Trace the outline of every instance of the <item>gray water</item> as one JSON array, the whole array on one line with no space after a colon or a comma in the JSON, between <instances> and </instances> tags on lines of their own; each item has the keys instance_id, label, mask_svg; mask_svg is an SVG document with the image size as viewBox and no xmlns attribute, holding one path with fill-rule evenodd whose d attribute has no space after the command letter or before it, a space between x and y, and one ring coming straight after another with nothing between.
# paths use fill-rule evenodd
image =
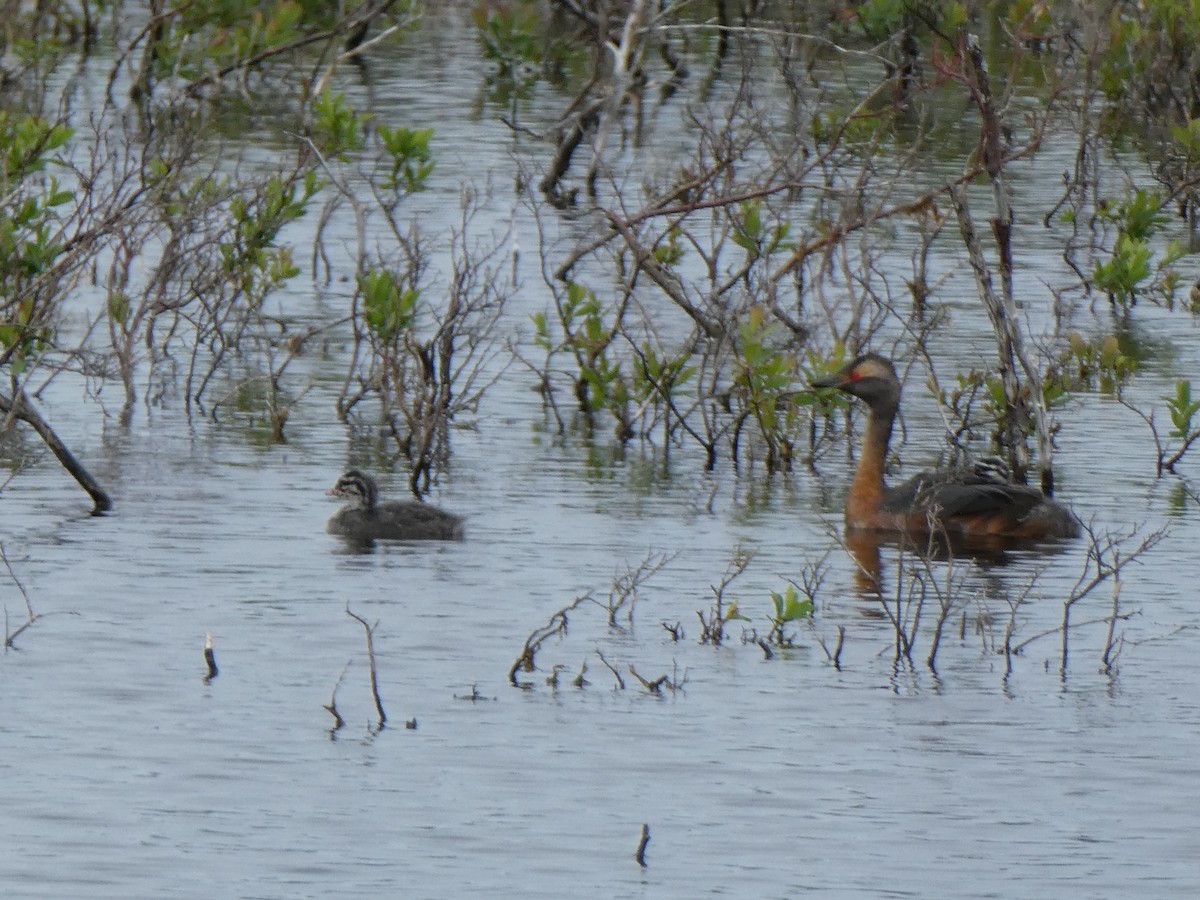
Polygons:
<instances>
[{"instance_id":1,"label":"gray water","mask_svg":"<svg viewBox=\"0 0 1200 900\"><path fill-rule=\"evenodd\" d=\"M3 490L3 547L39 618L0 661L0 782L4 787L0 880L14 897L796 897L1195 897L1200 890L1200 813L1194 759L1200 728L1193 548L1200 534L1195 502L1172 507L1169 482L1155 482L1149 434L1130 411L1099 395L1082 395L1060 412L1059 495L1100 530L1170 527L1168 538L1123 576L1123 643L1115 675L1100 672L1106 626L1084 626L1073 635L1068 673L1059 672L1059 638L1039 640L1007 667L975 624L992 615L1001 634L1011 599L1040 573L1018 620L1021 638L1054 626L1084 561L1079 541L1050 554L1015 553L1002 565L959 563L966 617L948 629L936 668L896 663L893 632L836 539L847 471L839 453L811 472L769 479L761 472L703 474L695 458L677 454L666 471L654 450L635 445L626 456L547 438L529 376L513 366L490 392L474 430L455 433L453 463L432 499L468 520L463 544L391 545L356 554L322 530L337 505L323 493L361 448L336 421L327 380L294 408L286 445L263 446L248 414L188 422L179 408L142 409L125 431L65 383L48 392L43 410L115 497L113 514L93 519L84 498L47 454ZM421 202L449 205L480 159L505 160L507 136L445 103L463 74L432 46L414 50L413 68L373 87L414 123L439 106L439 186ZM546 643L519 690L507 678L529 634L587 590L604 601L614 579L656 551L671 556L614 630L601 607L586 603L571 615L569 633ZM740 637L750 626L765 634L770 595L828 553L813 629L795 627L796 648L770 658ZM1170 339L1173 354L1138 378L1130 397L1151 404L1194 371L1200 345L1190 319L1139 306L1138 326ZM701 645L698 622L737 547L757 555L728 593L751 622L731 624L725 646ZM935 349L944 372L968 369L989 346L963 275L955 331ZM937 458L941 430L917 379L906 392L907 462L916 468ZM364 632L346 607L372 623L386 727L380 729L369 686ZM11 631L24 617L24 601L12 579L0 578L0 594ZM532 267L526 269L517 308L543 309L548 301ZM628 674L632 664L647 680L666 675L683 686L655 696ZM1019 279L1032 296L1045 289L1034 252ZM816 637L831 641L846 627L840 669L832 666ZM204 634L213 633L220 675L205 681ZM894 585L906 563L884 547L884 584ZM1107 587L1078 616L1102 618L1111 606ZM645 869L634 860L643 822L651 829ZM404 494L403 475L381 473L387 495ZM621 690L595 650L600 649L626 680ZM324 709L335 689L342 729ZM501 199L492 214L501 223L515 204ZM684 639L674 642L661 623L680 624ZM557 689L546 682L555 664L564 667ZM586 660L588 686L570 685ZM311 284L288 289L311 304ZM315 374L338 361L307 359Z\"/></svg>"}]
</instances>

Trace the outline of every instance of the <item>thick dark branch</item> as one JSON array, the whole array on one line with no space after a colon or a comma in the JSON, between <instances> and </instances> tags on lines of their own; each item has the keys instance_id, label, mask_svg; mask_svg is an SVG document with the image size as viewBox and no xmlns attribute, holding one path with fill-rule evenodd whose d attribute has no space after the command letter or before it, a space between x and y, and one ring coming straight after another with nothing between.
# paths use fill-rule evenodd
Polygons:
<instances>
[{"instance_id":1,"label":"thick dark branch","mask_svg":"<svg viewBox=\"0 0 1200 900\"><path fill-rule=\"evenodd\" d=\"M0 393L0 412L25 422L35 430L63 466L89 495L94 502L93 515L100 515L112 509L112 502L109 496L99 484L74 456L49 425L21 393L12 398Z\"/></svg>"}]
</instances>

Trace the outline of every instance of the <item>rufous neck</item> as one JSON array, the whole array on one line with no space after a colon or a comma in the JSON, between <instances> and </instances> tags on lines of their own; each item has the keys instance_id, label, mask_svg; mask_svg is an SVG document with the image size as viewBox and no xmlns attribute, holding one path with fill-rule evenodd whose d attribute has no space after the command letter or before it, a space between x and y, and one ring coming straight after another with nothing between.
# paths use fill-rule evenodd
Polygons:
<instances>
[{"instance_id":1,"label":"rufous neck","mask_svg":"<svg viewBox=\"0 0 1200 900\"><path fill-rule=\"evenodd\" d=\"M895 414L895 410L876 410L872 409L868 416L861 452L853 484L853 493L861 499L874 498L882 499L884 491L884 475Z\"/></svg>"}]
</instances>

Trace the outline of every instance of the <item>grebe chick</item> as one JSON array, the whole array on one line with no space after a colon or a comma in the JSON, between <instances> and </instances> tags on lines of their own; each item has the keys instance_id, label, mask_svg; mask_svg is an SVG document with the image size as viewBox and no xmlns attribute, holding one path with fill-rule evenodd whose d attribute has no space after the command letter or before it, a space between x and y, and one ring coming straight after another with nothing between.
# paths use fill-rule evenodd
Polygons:
<instances>
[{"instance_id":1,"label":"grebe chick","mask_svg":"<svg viewBox=\"0 0 1200 900\"><path fill-rule=\"evenodd\" d=\"M328 494L344 498L348 504L330 518L325 529L329 533L362 542L378 540L461 540L463 536L463 521L455 515L415 500L379 502L377 484L373 478L357 469L351 469L342 475Z\"/></svg>"}]
</instances>

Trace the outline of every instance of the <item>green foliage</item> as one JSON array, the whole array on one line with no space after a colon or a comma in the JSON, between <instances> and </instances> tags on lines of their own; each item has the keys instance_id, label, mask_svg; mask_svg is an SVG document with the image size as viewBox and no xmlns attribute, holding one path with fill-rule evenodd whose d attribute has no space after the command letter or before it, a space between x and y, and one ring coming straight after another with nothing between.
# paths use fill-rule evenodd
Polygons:
<instances>
[{"instance_id":1,"label":"green foliage","mask_svg":"<svg viewBox=\"0 0 1200 900\"><path fill-rule=\"evenodd\" d=\"M771 591L770 595L773 606L773 613L770 617L773 624L777 629L782 629L786 625L796 621L811 618L814 611L814 601L810 598L801 599L798 590L795 585L790 584L783 593Z\"/></svg>"},{"instance_id":2,"label":"green foliage","mask_svg":"<svg viewBox=\"0 0 1200 900\"><path fill-rule=\"evenodd\" d=\"M806 381L810 382L834 375L844 368L848 361L845 344L839 340L829 355L822 355L810 350L806 357L805 370L807 376ZM846 393L834 388L814 388L809 391L803 402L816 406L821 414L828 415L837 410L845 410L851 405Z\"/></svg>"},{"instance_id":3,"label":"green foliage","mask_svg":"<svg viewBox=\"0 0 1200 900\"><path fill-rule=\"evenodd\" d=\"M541 312L536 312L531 315L531 320L534 326L534 344L539 347L548 351L553 352L557 349L552 344L549 332L549 322L545 313Z\"/></svg>"},{"instance_id":4,"label":"green foliage","mask_svg":"<svg viewBox=\"0 0 1200 900\"><path fill-rule=\"evenodd\" d=\"M429 145L434 133L433 129L410 129L402 127L392 129L381 125L378 130L379 138L385 152L391 159L391 171L386 183L389 188L398 192L414 193L425 188L425 183L435 167Z\"/></svg>"},{"instance_id":5,"label":"green foliage","mask_svg":"<svg viewBox=\"0 0 1200 900\"><path fill-rule=\"evenodd\" d=\"M995 423L999 427L1013 411L1010 407L1001 375L995 372L985 373L972 372L967 377L960 376L960 384L966 385L976 380L982 389L982 406L988 421ZM1044 405L1048 408L1062 405L1068 398L1067 386L1061 380L1045 376L1042 380L1042 397ZM1018 424L1021 431L1028 433L1030 424L1027 420ZM1029 392L1028 385L1022 385L1021 392L1027 400Z\"/></svg>"},{"instance_id":6,"label":"green foliage","mask_svg":"<svg viewBox=\"0 0 1200 900\"><path fill-rule=\"evenodd\" d=\"M230 278L238 283L251 306L257 306L269 291L298 273L288 248L274 245L278 235L284 225L301 217L319 186L315 173L309 171L300 181L273 176L248 200L236 195L230 202L229 210L232 221L232 238L220 245L221 256Z\"/></svg>"},{"instance_id":7,"label":"green foliage","mask_svg":"<svg viewBox=\"0 0 1200 900\"><path fill-rule=\"evenodd\" d=\"M223 81L236 79L238 87L245 94L255 87L250 75L258 70L300 63L307 66L311 60L302 58L318 37L322 44L344 37L366 8L363 4L328 3L321 0L193 0L156 11L152 28L147 26L134 44L147 63L129 89L135 98L152 94L158 82L178 87L220 85ZM413 21L421 0L399 0L386 6L389 24L402 28ZM296 96L302 96L309 83L301 78ZM77 4L49 4L66 8Z\"/></svg>"},{"instance_id":8,"label":"green foliage","mask_svg":"<svg viewBox=\"0 0 1200 900\"><path fill-rule=\"evenodd\" d=\"M550 353L569 352L575 359L579 374L575 375L576 395L581 411L589 413L603 409L611 410L622 424L622 432L626 431L625 408L631 397L631 391L624 378L620 364L609 352L614 332L614 327L605 321L600 302L589 288L577 282L568 282L566 293L559 304L558 317L565 338L557 343L551 339L547 317L540 313L534 315L535 343Z\"/></svg>"},{"instance_id":9,"label":"green foliage","mask_svg":"<svg viewBox=\"0 0 1200 900\"><path fill-rule=\"evenodd\" d=\"M47 325L38 323L43 314L33 301L27 299L7 306L0 322L0 347L9 358L8 364L13 375L17 376L24 372L31 360L52 344L53 330Z\"/></svg>"},{"instance_id":10,"label":"green foliage","mask_svg":"<svg viewBox=\"0 0 1200 900\"><path fill-rule=\"evenodd\" d=\"M765 258L776 252L792 249L794 244L786 240L790 230L790 223L782 222L769 229L762 220L763 207L761 203L754 201L744 201L740 208L740 214L733 219L733 241L750 255L752 259Z\"/></svg>"},{"instance_id":11,"label":"green foliage","mask_svg":"<svg viewBox=\"0 0 1200 900\"><path fill-rule=\"evenodd\" d=\"M831 108L820 112L812 120L813 141L818 145L829 145L836 142L845 147L867 148L875 143L891 121L879 115L866 112L861 112L848 119L846 109Z\"/></svg>"},{"instance_id":12,"label":"green foliage","mask_svg":"<svg viewBox=\"0 0 1200 900\"><path fill-rule=\"evenodd\" d=\"M0 111L0 146L3 150L3 183L6 187L33 173L44 171L52 153L66 144L75 131L59 123L50 123L36 116L17 116L5 111ZM45 204L53 207L72 198L69 193L55 201L53 191Z\"/></svg>"},{"instance_id":13,"label":"green foliage","mask_svg":"<svg viewBox=\"0 0 1200 900\"><path fill-rule=\"evenodd\" d=\"M543 16L541 12L547 6L534 0L513 0L503 3L478 3L471 14L483 58L494 64L494 70L485 78L486 96L489 102L507 107L530 97L535 86L543 79L564 87L573 84L575 89L581 88L594 74L593 41L588 28L586 37L567 20L557 15Z\"/></svg>"},{"instance_id":14,"label":"green foliage","mask_svg":"<svg viewBox=\"0 0 1200 900\"><path fill-rule=\"evenodd\" d=\"M751 621L750 618L741 613L737 601L732 601L725 608L724 614L720 617L719 622L722 627L727 623L733 621Z\"/></svg>"},{"instance_id":15,"label":"green foliage","mask_svg":"<svg viewBox=\"0 0 1200 900\"><path fill-rule=\"evenodd\" d=\"M472 18L477 30L477 39L485 58L497 64L501 75L511 77L522 67L538 68L541 57L541 42L537 35L538 21L537 13L532 5L519 3L508 4L481 4L472 11Z\"/></svg>"},{"instance_id":16,"label":"green foliage","mask_svg":"<svg viewBox=\"0 0 1200 900\"><path fill-rule=\"evenodd\" d=\"M903 29L921 27L922 33L936 31L944 34L952 32L966 22L967 14L963 4L954 0L868 0L853 6L855 21L866 37L873 41L885 41L891 39Z\"/></svg>"},{"instance_id":17,"label":"green foliage","mask_svg":"<svg viewBox=\"0 0 1200 900\"><path fill-rule=\"evenodd\" d=\"M1016 0L1008 7L1007 18L1011 30L1030 39L1044 39L1052 35L1057 27L1046 0Z\"/></svg>"},{"instance_id":18,"label":"green foliage","mask_svg":"<svg viewBox=\"0 0 1200 900\"><path fill-rule=\"evenodd\" d=\"M1152 252L1145 241L1122 234L1118 238L1110 260L1097 262L1093 274L1093 283L1099 289L1107 293L1114 302L1124 308L1135 301L1138 286L1150 277Z\"/></svg>"},{"instance_id":19,"label":"green foliage","mask_svg":"<svg viewBox=\"0 0 1200 900\"><path fill-rule=\"evenodd\" d=\"M1110 121L1116 133L1143 129L1148 119L1155 120L1155 129L1177 124L1181 113L1197 109L1200 70L1194 50L1200 39L1200 5L1179 0L1142 0L1137 3L1110 4L1107 13L1097 17L1100 53L1088 60L1098 71L1100 87L1114 108Z\"/></svg>"},{"instance_id":20,"label":"green foliage","mask_svg":"<svg viewBox=\"0 0 1200 900\"><path fill-rule=\"evenodd\" d=\"M182 5L171 15L165 16L163 29L157 34L152 57L155 77L162 80L176 78L194 80L214 70L232 70L271 50L296 42L304 35L305 8L290 0L197 0Z\"/></svg>"},{"instance_id":21,"label":"green foliage","mask_svg":"<svg viewBox=\"0 0 1200 900\"><path fill-rule=\"evenodd\" d=\"M612 344L614 336L619 332L619 323L612 320L614 314L606 313L595 294L579 282L569 282L557 308L561 339L552 336L552 325L547 316L540 312L533 315L534 343L546 351L549 358L561 353L569 354L575 362L575 396L589 429L593 426L592 414L605 410L617 419L617 435L625 441L635 434L629 406L636 402L640 415L649 416L669 405L679 389L694 377L696 369L690 363L690 352L685 350L676 355L664 353L647 340L636 350L631 365L616 357Z\"/></svg>"},{"instance_id":22,"label":"green foliage","mask_svg":"<svg viewBox=\"0 0 1200 900\"><path fill-rule=\"evenodd\" d=\"M1170 131L1174 150L1179 154L1179 161L1184 168L1189 170L1200 163L1200 119L1189 118L1185 123L1171 126Z\"/></svg>"},{"instance_id":23,"label":"green foliage","mask_svg":"<svg viewBox=\"0 0 1200 900\"><path fill-rule=\"evenodd\" d=\"M1162 213L1163 197L1156 192L1148 191L1139 188L1135 190L1132 196L1118 204L1106 204L1100 211L1100 218L1116 223L1119 227L1121 234L1140 241L1147 241L1164 225L1170 221L1169 217Z\"/></svg>"},{"instance_id":24,"label":"green foliage","mask_svg":"<svg viewBox=\"0 0 1200 900\"><path fill-rule=\"evenodd\" d=\"M302 12L302 8L291 0L275 0L269 3L258 0L199 0L181 7L181 22L196 31L206 27L212 27L224 32L235 32L224 39L241 43L247 40L240 32L259 33L269 32L277 34L284 30L288 22L294 23Z\"/></svg>"},{"instance_id":25,"label":"green foliage","mask_svg":"<svg viewBox=\"0 0 1200 900\"><path fill-rule=\"evenodd\" d=\"M1110 19L1109 44L1100 57L1099 71L1101 88L1110 99L1119 100L1132 82L1137 82L1146 64L1138 52L1144 32L1140 24L1132 18L1121 18L1115 8Z\"/></svg>"},{"instance_id":26,"label":"green foliage","mask_svg":"<svg viewBox=\"0 0 1200 900\"><path fill-rule=\"evenodd\" d=\"M232 57L237 60L246 60L268 49L278 47L296 40L302 36L301 25L303 10L298 4L289 0L278 0L265 8L256 9L243 19L234 22L225 32L228 40L221 43L222 48L232 48ZM227 3L221 5L238 6L242 4Z\"/></svg>"},{"instance_id":27,"label":"green foliage","mask_svg":"<svg viewBox=\"0 0 1200 900\"><path fill-rule=\"evenodd\" d=\"M740 366L734 383L745 389L749 407L766 433L776 433L781 427L780 413L789 407L787 395L796 387L797 374L795 360L778 350L773 339L780 327L768 319L766 312L760 307L753 307L739 327Z\"/></svg>"},{"instance_id":28,"label":"green foliage","mask_svg":"<svg viewBox=\"0 0 1200 900\"><path fill-rule=\"evenodd\" d=\"M342 95L326 91L313 103L313 115L312 140L325 155L345 160L350 152L360 150L364 143L364 134L369 115L360 116L349 107Z\"/></svg>"},{"instance_id":29,"label":"green foliage","mask_svg":"<svg viewBox=\"0 0 1200 900\"><path fill-rule=\"evenodd\" d=\"M622 375L620 365L605 355L599 354L581 369L582 383L588 389L580 395L580 399L594 410L608 408L621 418L623 409L629 400L630 395Z\"/></svg>"},{"instance_id":30,"label":"green foliage","mask_svg":"<svg viewBox=\"0 0 1200 900\"><path fill-rule=\"evenodd\" d=\"M1159 193L1138 189L1121 203L1107 203L1099 211L1099 219L1116 224L1118 235L1110 259L1096 261L1092 281L1096 288L1107 293L1113 302L1123 308L1132 305L1145 284L1155 272L1154 255L1148 242L1170 219L1162 213L1164 199ZM1170 268L1182 256L1182 248L1172 244L1157 265L1162 276L1153 288L1169 301L1178 282L1178 277Z\"/></svg>"},{"instance_id":31,"label":"green foliage","mask_svg":"<svg viewBox=\"0 0 1200 900\"><path fill-rule=\"evenodd\" d=\"M973 371L956 375L956 387L948 394L943 390L939 395L939 402L962 423L956 437L977 437L978 428L989 427L997 447L1008 447L1010 425L1016 435L1029 435L1035 426L1028 382L1022 382L1018 387L1018 396L1012 403L1007 394L1002 376L997 372ZM1041 377L1042 402L1047 409L1062 406L1069 398L1070 382L1051 371ZM974 411L977 403L979 408L978 416Z\"/></svg>"},{"instance_id":32,"label":"green foliage","mask_svg":"<svg viewBox=\"0 0 1200 900\"><path fill-rule=\"evenodd\" d=\"M36 117L0 112L0 161L3 192L0 201L0 349L7 358L13 374L21 374L30 360L50 346L53 335L51 306L29 296L30 284L51 270L64 250L59 234L58 208L73 201L75 194L62 188L54 177L47 177L44 170L55 161L55 152L68 142L73 133L70 128Z\"/></svg>"},{"instance_id":33,"label":"green foliage","mask_svg":"<svg viewBox=\"0 0 1200 900\"><path fill-rule=\"evenodd\" d=\"M752 307L738 329L738 354L734 382L744 400L746 410L758 424L760 432L767 445L767 465L770 470L790 467L798 422L799 401L807 396L807 392L798 389L798 367L794 356L785 350L780 336L781 326L771 319L764 307Z\"/></svg>"},{"instance_id":34,"label":"green foliage","mask_svg":"<svg viewBox=\"0 0 1200 900\"><path fill-rule=\"evenodd\" d=\"M13 279L24 280L33 278L46 271L61 252L61 244L54 239L49 200L27 196L18 203L0 223L0 272L8 283Z\"/></svg>"},{"instance_id":35,"label":"green foliage","mask_svg":"<svg viewBox=\"0 0 1200 900\"><path fill-rule=\"evenodd\" d=\"M683 248L681 239L682 231L677 227L671 227L664 239L655 244L652 253L654 260L663 265L668 266L674 265L681 261L685 252Z\"/></svg>"},{"instance_id":36,"label":"green foliage","mask_svg":"<svg viewBox=\"0 0 1200 900\"><path fill-rule=\"evenodd\" d=\"M395 340L410 329L414 320L420 295L419 289L404 287L393 272L383 269L372 269L362 274L358 280L363 302L363 316L369 331L381 344L392 345Z\"/></svg>"},{"instance_id":37,"label":"green foliage","mask_svg":"<svg viewBox=\"0 0 1200 900\"><path fill-rule=\"evenodd\" d=\"M231 190L230 179L224 176L205 175L188 180L178 177L169 163L161 159L155 158L148 161L146 181L153 200L157 205L163 218L174 228L186 231L197 209L206 209L221 203Z\"/></svg>"},{"instance_id":38,"label":"green foliage","mask_svg":"<svg viewBox=\"0 0 1200 900\"><path fill-rule=\"evenodd\" d=\"M131 309L130 295L122 291L112 291L107 298L107 309L109 318L123 329L128 325Z\"/></svg>"},{"instance_id":39,"label":"green foliage","mask_svg":"<svg viewBox=\"0 0 1200 900\"><path fill-rule=\"evenodd\" d=\"M1200 438L1200 427L1195 420L1200 411L1200 402L1192 399L1190 380L1179 380L1176 384L1175 394L1164 397L1167 402L1168 412L1172 425L1170 436L1179 439L1178 447L1165 447L1154 426L1153 415L1142 415L1153 433L1157 451L1157 473L1160 477L1165 473L1175 473L1178 464Z\"/></svg>"},{"instance_id":40,"label":"green foliage","mask_svg":"<svg viewBox=\"0 0 1200 900\"><path fill-rule=\"evenodd\" d=\"M689 354L683 353L673 358L658 355L652 346L647 342L642 345L639 363L634 369L633 393L636 401L641 402L657 395L665 399L671 398L675 393L676 389L688 382L696 372L695 366L688 366Z\"/></svg>"},{"instance_id":41,"label":"green foliage","mask_svg":"<svg viewBox=\"0 0 1200 900\"><path fill-rule=\"evenodd\" d=\"M873 40L880 40L902 28L908 4L905 0L870 0L856 5L855 11L857 23L867 37Z\"/></svg>"},{"instance_id":42,"label":"green foliage","mask_svg":"<svg viewBox=\"0 0 1200 900\"><path fill-rule=\"evenodd\" d=\"M1067 350L1060 361L1062 366L1073 371L1077 382L1089 386L1096 383L1100 391L1113 394L1137 369L1137 359L1123 352L1119 338L1114 335L1108 335L1090 342L1077 332L1067 335Z\"/></svg>"},{"instance_id":43,"label":"green foliage","mask_svg":"<svg viewBox=\"0 0 1200 900\"><path fill-rule=\"evenodd\" d=\"M1192 434L1196 428L1194 421L1196 415L1200 410L1200 400L1192 401L1190 380L1179 380L1176 385L1176 392L1174 396L1165 396L1173 428L1170 432L1172 436L1185 438Z\"/></svg>"}]
</instances>

